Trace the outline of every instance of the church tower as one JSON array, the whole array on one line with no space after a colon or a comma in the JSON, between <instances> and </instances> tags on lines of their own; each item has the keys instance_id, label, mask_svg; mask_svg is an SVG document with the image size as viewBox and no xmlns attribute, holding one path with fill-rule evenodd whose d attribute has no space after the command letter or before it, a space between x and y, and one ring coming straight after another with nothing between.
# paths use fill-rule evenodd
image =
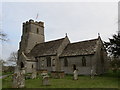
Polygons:
<instances>
[{"instance_id":1,"label":"church tower","mask_svg":"<svg viewBox=\"0 0 120 90\"><path fill-rule=\"evenodd\" d=\"M45 39L44 38L44 23L40 21L40 22L35 21L30 19L30 20L25 22L24 24L23 22L23 28L22 32L21 41L19 45L19 49L18 54L19 56L22 52L26 53L29 53L35 45L39 43L43 43Z\"/></svg>"}]
</instances>

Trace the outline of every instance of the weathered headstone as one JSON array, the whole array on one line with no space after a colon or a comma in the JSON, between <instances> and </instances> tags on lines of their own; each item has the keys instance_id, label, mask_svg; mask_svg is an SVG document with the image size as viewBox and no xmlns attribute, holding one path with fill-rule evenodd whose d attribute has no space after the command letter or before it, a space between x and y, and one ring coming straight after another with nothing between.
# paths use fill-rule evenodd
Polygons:
<instances>
[{"instance_id":1,"label":"weathered headstone","mask_svg":"<svg viewBox=\"0 0 120 90\"><path fill-rule=\"evenodd\" d=\"M35 79L37 76L37 72L35 71L33 71L31 77L33 79Z\"/></svg>"},{"instance_id":2,"label":"weathered headstone","mask_svg":"<svg viewBox=\"0 0 120 90\"><path fill-rule=\"evenodd\" d=\"M13 80L12 87L14 88L18 88L18 77L20 73L19 67L16 66L14 70L14 73L12 79Z\"/></svg>"},{"instance_id":3,"label":"weathered headstone","mask_svg":"<svg viewBox=\"0 0 120 90\"><path fill-rule=\"evenodd\" d=\"M21 70L19 78L20 82L19 80L19 88L24 88L25 86L25 75L24 77L25 73L25 70Z\"/></svg>"},{"instance_id":4,"label":"weathered headstone","mask_svg":"<svg viewBox=\"0 0 120 90\"><path fill-rule=\"evenodd\" d=\"M95 78L94 77L94 73L92 68L91 70L91 79Z\"/></svg>"},{"instance_id":5,"label":"weathered headstone","mask_svg":"<svg viewBox=\"0 0 120 90\"><path fill-rule=\"evenodd\" d=\"M20 70L19 72L15 72L13 75L13 83L12 87L15 88L24 88L25 86L25 80L24 73L25 75L25 70Z\"/></svg>"},{"instance_id":6,"label":"weathered headstone","mask_svg":"<svg viewBox=\"0 0 120 90\"><path fill-rule=\"evenodd\" d=\"M49 77L48 73L43 73L41 74L42 76L42 85L50 85L49 78Z\"/></svg>"},{"instance_id":7,"label":"weathered headstone","mask_svg":"<svg viewBox=\"0 0 120 90\"><path fill-rule=\"evenodd\" d=\"M78 80L78 70L74 70L73 75L74 73L74 75L73 79L76 80Z\"/></svg>"},{"instance_id":8,"label":"weathered headstone","mask_svg":"<svg viewBox=\"0 0 120 90\"><path fill-rule=\"evenodd\" d=\"M14 73L13 76L13 80L12 87L14 88L18 88L18 73Z\"/></svg>"},{"instance_id":9,"label":"weathered headstone","mask_svg":"<svg viewBox=\"0 0 120 90\"><path fill-rule=\"evenodd\" d=\"M44 85L50 85L49 78L49 76L47 75L45 76L43 76L42 83Z\"/></svg>"}]
</instances>

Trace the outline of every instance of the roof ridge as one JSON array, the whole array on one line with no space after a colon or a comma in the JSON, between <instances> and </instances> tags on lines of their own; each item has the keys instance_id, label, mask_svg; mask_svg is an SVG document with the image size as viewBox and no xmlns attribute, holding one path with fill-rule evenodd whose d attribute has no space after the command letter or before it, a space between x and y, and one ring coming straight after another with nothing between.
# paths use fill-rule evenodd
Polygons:
<instances>
[{"instance_id":1,"label":"roof ridge","mask_svg":"<svg viewBox=\"0 0 120 90\"><path fill-rule=\"evenodd\" d=\"M57 41L64 39L66 38L62 38L58 39L49 41L36 44L37 45L47 43Z\"/></svg>"},{"instance_id":2,"label":"roof ridge","mask_svg":"<svg viewBox=\"0 0 120 90\"><path fill-rule=\"evenodd\" d=\"M94 39L87 40L81 41L79 41L71 43L69 44L74 44L79 43L91 41L98 40L98 38Z\"/></svg>"},{"instance_id":3,"label":"roof ridge","mask_svg":"<svg viewBox=\"0 0 120 90\"><path fill-rule=\"evenodd\" d=\"M52 41L43 42L46 43L56 41L58 41L66 38L59 38L61 39L50 40Z\"/></svg>"}]
</instances>

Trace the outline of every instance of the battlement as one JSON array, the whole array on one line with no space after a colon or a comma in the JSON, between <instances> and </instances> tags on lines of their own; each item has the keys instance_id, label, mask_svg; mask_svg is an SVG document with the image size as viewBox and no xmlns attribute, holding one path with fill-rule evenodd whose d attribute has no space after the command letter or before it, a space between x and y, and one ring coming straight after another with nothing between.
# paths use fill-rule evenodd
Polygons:
<instances>
[{"instance_id":1,"label":"battlement","mask_svg":"<svg viewBox=\"0 0 120 90\"><path fill-rule=\"evenodd\" d=\"M23 23L23 25L33 24L38 25L42 27L44 27L44 22L38 21L40 22L36 21L35 21L31 19L30 20Z\"/></svg>"}]
</instances>

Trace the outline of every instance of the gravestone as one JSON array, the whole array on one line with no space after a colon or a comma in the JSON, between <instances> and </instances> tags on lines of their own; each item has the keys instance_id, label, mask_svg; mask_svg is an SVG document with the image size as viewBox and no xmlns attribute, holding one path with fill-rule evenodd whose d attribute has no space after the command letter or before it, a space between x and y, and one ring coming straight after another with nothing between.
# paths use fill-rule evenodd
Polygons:
<instances>
[{"instance_id":1,"label":"gravestone","mask_svg":"<svg viewBox=\"0 0 120 90\"><path fill-rule=\"evenodd\" d=\"M25 86L25 75L24 77L25 73L25 70L21 70L19 78L20 82L19 80L19 88L24 88Z\"/></svg>"},{"instance_id":2,"label":"gravestone","mask_svg":"<svg viewBox=\"0 0 120 90\"><path fill-rule=\"evenodd\" d=\"M73 75L74 73L73 80L78 80L78 70L74 70Z\"/></svg>"},{"instance_id":3,"label":"gravestone","mask_svg":"<svg viewBox=\"0 0 120 90\"><path fill-rule=\"evenodd\" d=\"M48 73L41 73L42 77L42 85L50 85L49 78L49 77Z\"/></svg>"},{"instance_id":4,"label":"gravestone","mask_svg":"<svg viewBox=\"0 0 120 90\"><path fill-rule=\"evenodd\" d=\"M44 77L43 75L42 84L46 86L49 85L50 85L49 78L48 74L47 76L46 74Z\"/></svg>"},{"instance_id":5,"label":"gravestone","mask_svg":"<svg viewBox=\"0 0 120 90\"><path fill-rule=\"evenodd\" d=\"M14 88L18 88L18 74L20 73L14 73L13 76L13 80L12 87Z\"/></svg>"},{"instance_id":6,"label":"gravestone","mask_svg":"<svg viewBox=\"0 0 120 90\"><path fill-rule=\"evenodd\" d=\"M25 86L25 80L24 73L25 75L25 70L21 69L23 70L17 71L13 74L13 83L12 87L15 88L24 88Z\"/></svg>"},{"instance_id":7,"label":"gravestone","mask_svg":"<svg viewBox=\"0 0 120 90\"><path fill-rule=\"evenodd\" d=\"M91 79L95 78L94 77L94 73L92 68L91 70Z\"/></svg>"},{"instance_id":8,"label":"gravestone","mask_svg":"<svg viewBox=\"0 0 120 90\"><path fill-rule=\"evenodd\" d=\"M16 66L14 70L14 73L12 77L13 82L12 85L13 88L18 88L18 77L20 73L19 67Z\"/></svg>"},{"instance_id":9,"label":"gravestone","mask_svg":"<svg viewBox=\"0 0 120 90\"><path fill-rule=\"evenodd\" d=\"M37 77L37 73L34 69L31 76L32 79L35 79Z\"/></svg>"}]
</instances>

